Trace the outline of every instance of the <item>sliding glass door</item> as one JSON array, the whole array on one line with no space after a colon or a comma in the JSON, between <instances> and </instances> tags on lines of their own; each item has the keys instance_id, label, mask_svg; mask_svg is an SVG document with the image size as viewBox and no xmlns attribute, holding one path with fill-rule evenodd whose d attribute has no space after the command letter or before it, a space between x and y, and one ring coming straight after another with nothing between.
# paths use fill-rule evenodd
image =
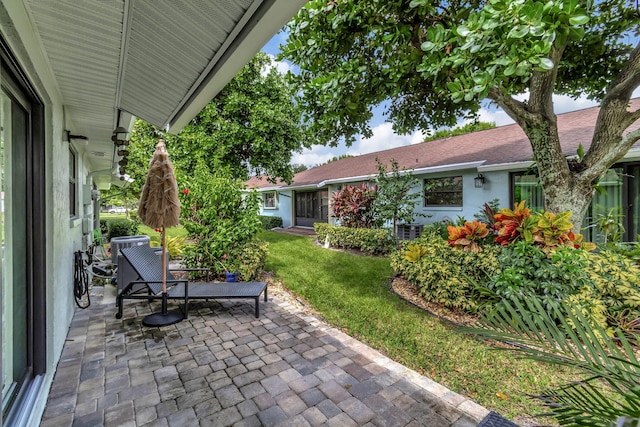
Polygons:
<instances>
[{"instance_id":1,"label":"sliding glass door","mask_svg":"<svg viewBox=\"0 0 640 427\"><path fill-rule=\"evenodd\" d=\"M29 409L30 388L35 386L35 378L45 370L46 364L45 295L45 269L44 246L45 242L44 197L44 141L42 132L43 108L29 85L18 76L23 76L11 60L5 45L0 38L0 157L0 254L1 334L2 417L0 423L10 426Z\"/></svg>"}]
</instances>

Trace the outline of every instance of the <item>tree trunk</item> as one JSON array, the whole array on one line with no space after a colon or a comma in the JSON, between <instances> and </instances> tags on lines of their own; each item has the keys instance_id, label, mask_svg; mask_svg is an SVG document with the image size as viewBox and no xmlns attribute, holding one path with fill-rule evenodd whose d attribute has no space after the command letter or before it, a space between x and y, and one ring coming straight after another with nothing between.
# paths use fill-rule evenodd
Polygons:
<instances>
[{"instance_id":1,"label":"tree trunk","mask_svg":"<svg viewBox=\"0 0 640 427\"><path fill-rule=\"evenodd\" d=\"M592 200L594 193L593 183L575 171L581 167L575 160L567 160L561 150L555 121L551 123L545 120L527 124L523 127L533 147L534 156L538 169L539 177L545 198L545 210L555 213L568 211L572 212L573 232L579 233L587 210Z\"/></svg>"},{"instance_id":2,"label":"tree trunk","mask_svg":"<svg viewBox=\"0 0 640 427\"><path fill-rule=\"evenodd\" d=\"M577 233L581 232L582 223L593 197L594 191L591 185L578 182L572 178L574 184L568 183L558 183L554 184L548 189L543 188L545 196L545 210L555 213L564 212L568 211L572 212L571 220L573 224L572 232Z\"/></svg>"}]
</instances>

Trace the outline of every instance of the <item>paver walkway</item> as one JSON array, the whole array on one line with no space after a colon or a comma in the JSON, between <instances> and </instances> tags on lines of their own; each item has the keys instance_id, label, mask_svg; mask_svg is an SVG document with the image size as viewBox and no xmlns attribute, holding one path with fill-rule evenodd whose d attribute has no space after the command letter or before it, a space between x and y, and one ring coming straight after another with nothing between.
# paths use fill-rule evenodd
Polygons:
<instances>
[{"instance_id":1,"label":"paver walkway","mask_svg":"<svg viewBox=\"0 0 640 427\"><path fill-rule=\"evenodd\" d=\"M91 308L76 311L59 364L41 426L180 426L316 426L475 426L489 413L486 409L391 360L358 341L301 312L294 306L275 296L261 306L261 319L254 318L253 304L244 301L194 302L188 320L162 328L148 328L141 325L142 316L151 313L147 303L126 302L123 320L114 319L113 287L94 287Z\"/></svg>"}]
</instances>

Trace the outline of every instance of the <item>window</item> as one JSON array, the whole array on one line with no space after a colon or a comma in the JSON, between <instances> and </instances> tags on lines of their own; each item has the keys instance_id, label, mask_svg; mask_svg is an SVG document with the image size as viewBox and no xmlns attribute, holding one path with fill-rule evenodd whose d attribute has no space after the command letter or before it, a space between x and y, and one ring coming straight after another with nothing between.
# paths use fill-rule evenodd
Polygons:
<instances>
[{"instance_id":1,"label":"window","mask_svg":"<svg viewBox=\"0 0 640 427\"><path fill-rule=\"evenodd\" d=\"M455 176L453 177L448 177L429 179L424 179L424 206L463 206L462 190L462 176Z\"/></svg>"},{"instance_id":2,"label":"window","mask_svg":"<svg viewBox=\"0 0 640 427\"><path fill-rule=\"evenodd\" d=\"M70 217L73 218L77 216L77 169L76 154L69 145L69 201Z\"/></svg>"},{"instance_id":3,"label":"window","mask_svg":"<svg viewBox=\"0 0 640 427\"><path fill-rule=\"evenodd\" d=\"M591 204L587 210L582 226L582 231L586 240L598 243L602 242L603 238L592 225L595 221L609 215L616 220L625 223L625 228L633 227L633 214L625 220L624 206L630 206L624 203L625 196L623 176L629 176L622 167L614 167L607 171L598 184L599 190L594 194ZM512 205L526 199L527 206L534 211L544 210L544 194L536 174L526 174L522 172L511 173L513 186L512 199Z\"/></svg>"},{"instance_id":4,"label":"window","mask_svg":"<svg viewBox=\"0 0 640 427\"><path fill-rule=\"evenodd\" d=\"M544 197L541 185L539 183L539 179L536 173L515 172L517 173L512 173L513 191L513 199L511 206L516 203L526 200L526 206L533 210L542 210L544 207Z\"/></svg>"},{"instance_id":5,"label":"window","mask_svg":"<svg viewBox=\"0 0 640 427\"><path fill-rule=\"evenodd\" d=\"M266 209L276 209L277 207L277 203L276 192L274 191L271 191L263 193L263 207Z\"/></svg>"}]
</instances>

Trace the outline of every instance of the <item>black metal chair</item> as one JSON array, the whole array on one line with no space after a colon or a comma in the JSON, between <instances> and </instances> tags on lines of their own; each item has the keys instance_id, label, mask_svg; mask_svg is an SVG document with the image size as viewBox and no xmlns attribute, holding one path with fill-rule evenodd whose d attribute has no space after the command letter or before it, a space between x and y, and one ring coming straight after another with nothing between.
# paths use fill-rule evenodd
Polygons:
<instances>
[{"instance_id":1,"label":"black metal chair","mask_svg":"<svg viewBox=\"0 0 640 427\"><path fill-rule=\"evenodd\" d=\"M171 272L203 270L204 269L167 269L166 284L168 299L175 299L184 300L183 316L188 317L189 299L255 299L255 317L259 318L259 296L264 293L264 301L267 302L267 282L236 282L232 283L220 282L195 282L190 284L187 279L177 279ZM124 259L131 265L138 279L123 285L118 291L116 302L117 311L116 318L120 319L123 315L123 307L124 299L146 299L150 301L162 298L162 267L161 258L154 248L146 246L134 246L122 249L120 251Z\"/></svg>"}]
</instances>

